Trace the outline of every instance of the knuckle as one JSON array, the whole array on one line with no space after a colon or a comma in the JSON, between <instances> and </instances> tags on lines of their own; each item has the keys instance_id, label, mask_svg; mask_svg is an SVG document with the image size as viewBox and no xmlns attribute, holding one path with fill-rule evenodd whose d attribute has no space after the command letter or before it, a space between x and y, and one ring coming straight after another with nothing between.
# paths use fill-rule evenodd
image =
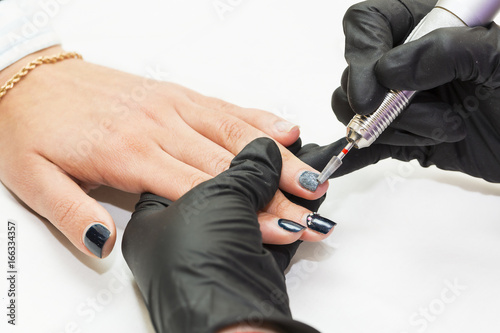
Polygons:
<instances>
[{"instance_id":1,"label":"knuckle","mask_svg":"<svg viewBox=\"0 0 500 333\"><path fill-rule=\"evenodd\" d=\"M343 18L344 22L349 22L357 18L357 12L358 12L363 9L364 9L360 3L356 3L358 4L351 5L346 11Z\"/></svg>"},{"instance_id":2,"label":"knuckle","mask_svg":"<svg viewBox=\"0 0 500 333\"><path fill-rule=\"evenodd\" d=\"M286 149L279 149L281 157L283 168L286 165L287 168L295 167L295 164L291 164L289 163L299 162L302 168L302 166L304 163L299 160L296 156L291 153Z\"/></svg>"},{"instance_id":3,"label":"knuckle","mask_svg":"<svg viewBox=\"0 0 500 333\"><path fill-rule=\"evenodd\" d=\"M223 139L226 143L233 144L241 140L245 135L245 130L238 120L231 117L221 120L219 128L220 128L220 132L223 136Z\"/></svg>"},{"instance_id":4,"label":"knuckle","mask_svg":"<svg viewBox=\"0 0 500 333\"><path fill-rule=\"evenodd\" d=\"M160 124L162 123L159 112L158 111L155 107L145 106L143 105L139 107L139 109L142 115L147 119L151 120L156 123Z\"/></svg>"},{"instance_id":5,"label":"knuckle","mask_svg":"<svg viewBox=\"0 0 500 333\"><path fill-rule=\"evenodd\" d=\"M228 112L233 110L235 106L232 104L226 101L220 99L214 98L212 98L213 103L215 108L218 110L222 112Z\"/></svg>"},{"instance_id":6,"label":"knuckle","mask_svg":"<svg viewBox=\"0 0 500 333\"><path fill-rule=\"evenodd\" d=\"M82 208L83 203L70 200L66 199L62 199L55 202L52 208L52 214L54 221L62 232L69 229L73 226L80 216L81 206Z\"/></svg>"},{"instance_id":7,"label":"knuckle","mask_svg":"<svg viewBox=\"0 0 500 333\"><path fill-rule=\"evenodd\" d=\"M273 200L273 202L271 206L271 211L274 215L281 216L289 216L292 211L293 213L294 209L294 205L287 199L283 196L278 196L277 200Z\"/></svg>"},{"instance_id":8,"label":"knuckle","mask_svg":"<svg viewBox=\"0 0 500 333\"><path fill-rule=\"evenodd\" d=\"M213 97L196 94L196 95L190 97L192 101L210 109L218 112L229 113L233 111L235 107L235 105L223 100Z\"/></svg>"},{"instance_id":9,"label":"knuckle","mask_svg":"<svg viewBox=\"0 0 500 333\"><path fill-rule=\"evenodd\" d=\"M145 153L147 149L147 144L142 140L134 135L129 135L126 133L122 134L115 135L115 144L112 149L117 149L124 153Z\"/></svg>"},{"instance_id":10,"label":"knuckle","mask_svg":"<svg viewBox=\"0 0 500 333\"><path fill-rule=\"evenodd\" d=\"M213 168L215 175L217 175L227 170L230 164L232 159L227 156L224 154L225 155L215 157L212 161Z\"/></svg>"},{"instance_id":11,"label":"knuckle","mask_svg":"<svg viewBox=\"0 0 500 333\"><path fill-rule=\"evenodd\" d=\"M190 175L187 180L187 183L189 187L187 190L189 190L193 188L206 181L207 179L204 175L199 173L195 173L191 175Z\"/></svg>"},{"instance_id":12,"label":"knuckle","mask_svg":"<svg viewBox=\"0 0 500 333\"><path fill-rule=\"evenodd\" d=\"M366 20L366 16L380 15L381 14L379 10L375 8L375 5L371 5L366 2L360 2L350 6L345 12L343 20L344 24L348 23L350 24L361 21Z\"/></svg>"}]
</instances>

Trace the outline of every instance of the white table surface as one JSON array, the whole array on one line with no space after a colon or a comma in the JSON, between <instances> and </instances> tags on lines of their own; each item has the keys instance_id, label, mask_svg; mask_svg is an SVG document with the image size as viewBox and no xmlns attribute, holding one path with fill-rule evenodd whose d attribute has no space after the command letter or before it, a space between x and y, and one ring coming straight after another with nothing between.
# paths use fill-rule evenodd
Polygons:
<instances>
[{"instance_id":1,"label":"white table surface","mask_svg":"<svg viewBox=\"0 0 500 333\"><path fill-rule=\"evenodd\" d=\"M339 223L332 237L322 243L302 246L287 277L294 316L326 333L387 332L393 333L436 332L500 332L500 187L461 174L421 168L417 163L384 162L330 182L329 196L319 212ZM339 83L344 68L342 18L346 9L357 1L337 0L300 1L190 0L97 1L99 0L32 1L34 10L49 13L66 49L80 51L86 60L141 75L159 74L163 78L240 105L273 111L301 125L303 142L328 143L341 137L345 130L331 112L330 95ZM153 332L144 304L120 251L121 237L138 196L102 188L92 193L111 213L117 225L118 237L114 252L105 260L94 260L79 253L52 225L29 210L4 187L0 187L0 264L1 332L30 332L49 333L106 331L115 332ZM18 267L17 327L7 325L6 225L8 220L17 221ZM223 3L232 10L219 14L214 5ZM44 3L58 4L51 7L39 7Z\"/></svg>"}]
</instances>

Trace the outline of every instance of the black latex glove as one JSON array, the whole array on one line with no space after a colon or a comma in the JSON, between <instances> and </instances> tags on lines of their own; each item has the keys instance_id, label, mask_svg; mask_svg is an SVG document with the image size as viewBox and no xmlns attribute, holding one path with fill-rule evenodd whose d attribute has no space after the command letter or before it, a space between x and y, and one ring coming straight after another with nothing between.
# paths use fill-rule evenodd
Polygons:
<instances>
[{"instance_id":1,"label":"black latex glove","mask_svg":"<svg viewBox=\"0 0 500 333\"><path fill-rule=\"evenodd\" d=\"M292 320L290 312L283 273L270 252L263 247L256 212L270 201L277 189L282 165L279 149L272 140L262 138L252 142L235 157L229 169L215 178L197 186L174 203L152 194L143 195L125 231L122 246L124 256L134 275L148 308L155 328L159 332L183 333L212 332L234 323L247 323L258 326L263 325L279 332L318 332L309 326Z\"/></svg>"},{"instance_id":2,"label":"black latex glove","mask_svg":"<svg viewBox=\"0 0 500 333\"><path fill-rule=\"evenodd\" d=\"M350 8L344 17L344 29L346 36L346 58L349 65L342 78L341 85L333 94L332 105L337 118L346 125L356 113L365 114L373 112L380 104L387 89L420 91L411 104L391 125L371 147L351 151L336 176L390 157L405 161L417 159L422 166L435 165L442 169L459 171L493 182L500 182L500 28L493 23L486 27L466 27L439 29L416 41L401 45L414 27L430 10L437 1L401 1L374 0L360 3Z\"/></svg>"}]
</instances>

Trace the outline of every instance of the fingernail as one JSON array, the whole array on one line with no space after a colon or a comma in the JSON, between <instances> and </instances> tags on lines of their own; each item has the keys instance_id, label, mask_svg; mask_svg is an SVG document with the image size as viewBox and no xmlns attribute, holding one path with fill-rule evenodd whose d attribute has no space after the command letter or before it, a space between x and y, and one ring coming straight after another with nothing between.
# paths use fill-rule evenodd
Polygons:
<instances>
[{"instance_id":1,"label":"fingernail","mask_svg":"<svg viewBox=\"0 0 500 333\"><path fill-rule=\"evenodd\" d=\"M293 221L288 220L284 219L279 219L278 221L278 225L285 230L291 232L296 233L301 231L305 229L305 227L300 224Z\"/></svg>"},{"instance_id":2,"label":"fingernail","mask_svg":"<svg viewBox=\"0 0 500 333\"><path fill-rule=\"evenodd\" d=\"M286 121L279 121L274 124L274 125L277 131L279 132L283 132L287 133L291 132L291 130L298 126L290 122Z\"/></svg>"},{"instance_id":3,"label":"fingernail","mask_svg":"<svg viewBox=\"0 0 500 333\"><path fill-rule=\"evenodd\" d=\"M315 231L323 234L327 234L337 223L334 222L328 219L323 217L316 213L312 213L307 216L307 226L311 229Z\"/></svg>"},{"instance_id":4,"label":"fingernail","mask_svg":"<svg viewBox=\"0 0 500 333\"><path fill-rule=\"evenodd\" d=\"M319 174L314 172L308 171L304 171L299 177L299 182L302 187L314 193L319 185L319 183L317 179L319 175Z\"/></svg>"},{"instance_id":5,"label":"fingernail","mask_svg":"<svg viewBox=\"0 0 500 333\"><path fill-rule=\"evenodd\" d=\"M84 241L85 246L95 255L100 258L102 258L102 250L105 243L108 239L110 235L110 231L102 224L97 223L90 226L87 230L85 234Z\"/></svg>"}]
</instances>

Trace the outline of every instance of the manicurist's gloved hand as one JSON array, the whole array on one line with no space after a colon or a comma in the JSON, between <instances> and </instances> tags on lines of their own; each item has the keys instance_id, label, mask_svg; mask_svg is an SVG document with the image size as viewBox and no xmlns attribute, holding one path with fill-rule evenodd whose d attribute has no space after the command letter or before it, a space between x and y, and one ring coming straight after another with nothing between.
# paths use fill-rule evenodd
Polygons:
<instances>
[{"instance_id":1,"label":"manicurist's gloved hand","mask_svg":"<svg viewBox=\"0 0 500 333\"><path fill-rule=\"evenodd\" d=\"M229 169L216 177L199 185L173 203L156 195L143 194L125 231L123 242L123 254L133 273L148 307L154 326L158 332L222 332L223 328L229 331L240 325L253 327L253 330L241 330L241 332L297 332L318 332L308 326L292 320L289 307L282 267L287 265L296 248L296 243L289 252L286 247L277 248L279 265L271 252L263 246L257 213L267 205L277 190L282 166L280 151L271 139L261 138L250 143L234 158ZM305 232L304 226L289 223L288 228L300 233Z\"/></svg>"},{"instance_id":2,"label":"manicurist's gloved hand","mask_svg":"<svg viewBox=\"0 0 500 333\"><path fill-rule=\"evenodd\" d=\"M346 58L349 65L342 78L341 85L334 93L332 103L335 114L346 125L355 114L369 114L379 106L388 89L420 91L411 104L391 125L371 147L352 151L335 177L389 157L405 161L416 159L424 166L435 165L442 169L459 171L493 182L500 182L500 29L495 23L482 27L445 28L434 31L416 41L401 45L415 26L432 8L437 1L396 1L374 0L360 3L350 8L344 17L344 28L346 36Z\"/></svg>"}]
</instances>

